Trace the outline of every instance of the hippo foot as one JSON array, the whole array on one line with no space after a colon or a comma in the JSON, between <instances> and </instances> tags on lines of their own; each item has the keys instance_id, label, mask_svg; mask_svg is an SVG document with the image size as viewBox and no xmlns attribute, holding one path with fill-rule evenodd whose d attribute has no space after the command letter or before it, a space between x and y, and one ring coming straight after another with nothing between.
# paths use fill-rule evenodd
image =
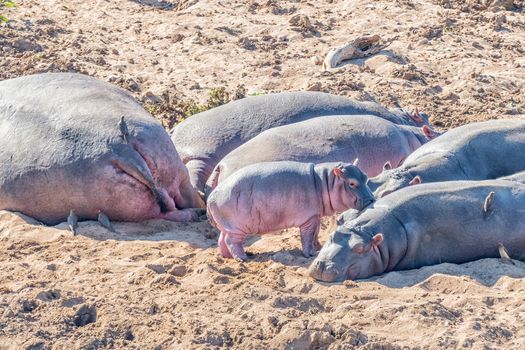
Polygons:
<instances>
[{"instance_id":1,"label":"hippo foot","mask_svg":"<svg viewBox=\"0 0 525 350\"><path fill-rule=\"evenodd\" d=\"M224 258L233 258L226 244L225 239L225 234L222 232L221 231L218 241L218 243L221 254Z\"/></svg>"},{"instance_id":2,"label":"hippo foot","mask_svg":"<svg viewBox=\"0 0 525 350\"><path fill-rule=\"evenodd\" d=\"M307 249L305 248L302 249L302 253L304 257L309 258L310 258L317 255L318 251L319 250L314 247L311 247Z\"/></svg>"},{"instance_id":3,"label":"hippo foot","mask_svg":"<svg viewBox=\"0 0 525 350\"><path fill-rule=\"evenodd\" d=\"M161 214L160 218L172 221L181 222L193 222L202 221L206 219L206 210L198 208L188 208L186 209L176 210L163 214Z\"/></svg>"},{"instance_id":4,"label":"hippo foot","mask_svg":"<svg viewBox=\"0 0 525 350\"><path fill-rule=\"evenodd\" d=\"M244 237L241 237L241 235L236 235L228 233L221 232L219 239L219 245L221 253L224 258L232 258L240 262L243 262L249 260L245 252L243 247Z\"/></svg>"}]
</instances>

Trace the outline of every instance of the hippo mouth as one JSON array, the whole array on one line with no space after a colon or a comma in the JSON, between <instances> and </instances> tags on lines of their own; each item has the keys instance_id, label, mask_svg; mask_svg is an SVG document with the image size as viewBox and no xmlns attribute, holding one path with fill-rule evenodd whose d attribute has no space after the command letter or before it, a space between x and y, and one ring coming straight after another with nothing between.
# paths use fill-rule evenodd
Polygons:
<instances>
[{"instance_id":1,"label":"hippo mouth","mask_svg":"<svg viewBox=\"0 0 525 350\"><path fill-rule=\"evenodd\" d=\"M153 160L146 156L136 145L132 145L132 154L128 153L126 158L118 157L112 160L112 162L118 173L128 177L134 182L136 182L145 187L145 189L151 193L154 201L158 206L161 213L167 213L175 209L175 203L173 198L168 194L166 190L158 186L156 179L158 171Z\"/></svg>"},{"instance_id":2,"label":"hippo mouth","mask_svg":"<svg viewBox=\"0 0 525 350\"><path fill-rule=\"evenodd\" d=\"M339 282L341 279L341 275L338 269L334 263L323 261L315 261L312 265L309 270L309 275L313 278L319 281L328 283Z\"/></svg>"}]
</instances>

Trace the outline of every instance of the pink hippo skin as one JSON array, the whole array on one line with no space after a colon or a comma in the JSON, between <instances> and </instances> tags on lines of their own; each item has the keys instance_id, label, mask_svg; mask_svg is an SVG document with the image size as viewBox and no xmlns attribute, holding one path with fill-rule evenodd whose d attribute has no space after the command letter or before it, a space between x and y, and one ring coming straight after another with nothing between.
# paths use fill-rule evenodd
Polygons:
<instances>
[{"instance_id":1,"label":"pink hippo skin","mask_svg":"<svg viewBox=\"0 0 525 350\"><path fill-rule=\"evenodd\" d=\"M274 161L293 161L309 163L342 162L351 162L355 159L359 158L359 168L370 177L376 176L382 172L385 164L389 163L394 167L399 166L405 158L418 148L439 135L427 126L419 127L395 124L385 119L372 115L342 115L340 116L326 116L314 118L288 125L272 128L263 132L231 152L221 160L208 180L205 191L208 196L214 187L239 169L251 164Z\"/></svg>"},{"instance_id":2,"label":"pink hippo skin","mask_svg":"<svg viewBox=\"0 0 525 350\"><path fill-rule=\"evenodd\" d=\"M72 209L80 219L96 219L100 209L112 220L125 221L140 221L155 218L161 218L178 221L196 220L203 212L204 204L190 183L188 173L168 135L161 125L126 92L121 89L91 77L78 74L61 73L34 75L0 82L0 209L18 211L49 224L65 221ZM124 125L118 123L124 117Z\"/></svg>"},{"instance_id":3,"label":"pink hippo skin","mask_svg":"<svg viewBox=\"0 0 525 350\"><path fill-rule=\"evenodd\" d=\"M207 205L209 219L221 232L219 239L220 251L224 257L242 260L248 259L242 246L247 234L261 234L298 226L300 229L303 254L308 257L314 255L320 247L318 237L321 217L333 215L349 208L362 209L374 202L374 197L366 184L367 176L354 165L338 163L326 163L318 164L285 161L254 164L241 169L218 186L210 195Z\"/></svg>"}]
</instances>

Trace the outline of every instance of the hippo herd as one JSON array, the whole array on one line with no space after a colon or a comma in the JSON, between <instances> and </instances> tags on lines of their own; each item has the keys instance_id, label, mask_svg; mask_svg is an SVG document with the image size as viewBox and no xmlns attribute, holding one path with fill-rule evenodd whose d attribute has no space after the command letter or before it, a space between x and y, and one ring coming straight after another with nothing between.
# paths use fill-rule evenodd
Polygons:
<instances>
[{"instance_id":1,"label":"hippo herd","mask_svg":"<svg viewBox=\"0 0 525 350\"><path fill-rule=\"evenodd\" d=\"M176 221L196 221L206 218L221 232L217 243L224 258L247 260L243 245L247 235L267 233L293 227L299 228L303 254L308 257L317 255L309 269L310 275L317 280L329 282L366 278L389 271L415 268L445 262L458 263L497 256L504 245L513 259L525 259L525 119L497 120L469 124L440 134L433 129L426 114L397 108L389 110L374 102L361 102L320 92L284 92L244 98L198 114L177 125L170 134L125 91L89 76L70 73L47 73L0 81L0 209L22 212L48 225L66 221L74 233L77 220L98 219L106 228L112 228L110 220L139 221L157 218ZM337 228L322 247L318 237L322 217L340 214Z\"/></svg>"}]
</instances>

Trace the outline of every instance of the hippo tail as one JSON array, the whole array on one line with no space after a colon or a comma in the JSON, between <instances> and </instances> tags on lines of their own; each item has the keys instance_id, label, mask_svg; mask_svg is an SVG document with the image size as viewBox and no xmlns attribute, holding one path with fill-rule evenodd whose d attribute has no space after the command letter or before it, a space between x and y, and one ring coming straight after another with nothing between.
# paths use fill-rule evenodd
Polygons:
<instances>
[{"instance_id":1,"label":"hippo tail","mask_svg":"<svg viewBox=\"0 0 525 350\"><path fill-rule=\"evenodd\" d=\"M205 196L205 200L207 200L213 190L217 187L219 179L220 173L220 167L218 164L209 178L209 179L205 187L205 191L204 192Z\"/></svg>"}]
</instances>

